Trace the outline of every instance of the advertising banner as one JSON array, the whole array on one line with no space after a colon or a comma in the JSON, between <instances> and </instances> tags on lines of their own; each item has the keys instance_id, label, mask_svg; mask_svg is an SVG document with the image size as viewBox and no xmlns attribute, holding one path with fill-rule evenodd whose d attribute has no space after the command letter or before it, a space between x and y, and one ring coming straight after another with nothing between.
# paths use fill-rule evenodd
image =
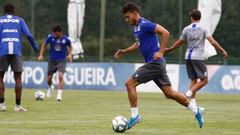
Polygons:
<instances>
[{"instance_id":1,"label":"advertising banner","mask_svg":"<svg viewBox=\"0 0 240 135\"><path fill-rule=\"evenodd\" d=\"M130 76L134 73L136 69L137 69L144 64L141 63L83 63L67 63L66 73L64 75L64 89L75 90L111 90L126 91L125 83ZM208 73L208 84L198 92L205 93L226 93L231 94L240 93L240 66L214 65L207 65ZM24 71L22 75L23 88L43 89L47 89L47 62L24 62ZM172 84L173 89L183 92L187 91L189 88L190 80L188 78L185 65L171 64L167 64L167 73ZM152 81L137 86L137 91L142 92L161 92L160 88ZM10 68L4 77L5 88L14 88L15 86L14 78L13 73ZM53 84L57 87L57 74L54 74L53 80Z\"/></svg>"},{"instance_id":2,"label":"advertising banner","mask_svg":"<svg viewBox=\"0 0 240 135\"><path fill-rule=\"evenodd\" d=\"M216 65L209 65L207 66L208 72L208 84L199 91L201 93L226 93L231 94L240 93L240 66ZM180 90L185 92L186 91L189 89L190 79L189 80L186 72L186 68L185 65L181 65L180 67L179 78L179 88Z\"/></svg>"},{"instance_id":3,"label":"advertising banner","mask_svg":"<svg viewBox=\"0 0 240 135\"><path fill-rule=\"evenodd\" d=\"M67 65L66 72L64 75L64 89L87 90L125 90L125 82L129 76L134 70L134 64L122 63L71 63ZM27 88L46 89L47 87L47 62L24 62L24 71L22 75L23 88ZM14 88L15 83L14 80L13 73L9 67L9 71L5 74L4 81L6 87ZM57 87L57 74L54 74L53 80L53 84Z\"/></svg>"}]
</instances>

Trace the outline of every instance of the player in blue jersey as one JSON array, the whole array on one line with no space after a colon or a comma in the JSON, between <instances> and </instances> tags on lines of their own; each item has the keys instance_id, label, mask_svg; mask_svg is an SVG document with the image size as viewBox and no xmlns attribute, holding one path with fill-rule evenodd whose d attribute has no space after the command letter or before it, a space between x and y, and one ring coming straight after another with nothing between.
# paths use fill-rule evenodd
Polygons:
<instances>
[{"instance_id":1,"label":"player in blue jersey","mask_svg":"<svg viewBox=\"0 0 240 135\"><path fill-rule=\"evenodd\" d=\"M166 52L169 52L177 48L186 43L187 43L187 48L185 56L185 59L188 77L192 80L191 81L189 89L191 89L186 92L186 96L192 100L190 101L196 104L196 100L195 95L196 97L196 92L202 88L208 83L208 79L207 68L204 61L204 55L203 57L205 41L207 39L215 48L221 52L225 59L227 59L228 55L228 53L219 45L217 41L215 41L208 30L201 26L200 21L201 17L201 13L199 10L195 9L194 10L190 12L191 19L192 23L183 29L182 33L180 37L170 48L165 48ZM200 81L197 80L199 79Z\"/></svg>"},{"instance_id":2,"label":"player in blue jersey","mask_svg":"<svg viewBox=\"0 0 240 135\"><path fill-rule=\"evenodd\" d=\"M32 46L35 52L39 52L39 48L35 43L33 37L30 32L28 27L23 19L17 16L14 16L14 6L11 4L6 4L4 7L4 15L0 17L0 111L4 111L6 110L6 106L4 102L4 93L5 89L3 81L4 75L10 65L11 69L14 73L15 84L16 104L14 111L18 112L23 111L28 111L20 105L21 103L22 85L22 81L21 77L23 69L22 52L22 34L24 34L27 38L29 42Z\"/></svg>"},{"instance_id":3,"label":"player in blue jersey","mask_svg":"<svg viewBox=\"0 0 240 135\"><path fill-rule=\"evenodd\" d=\"M49 87L47 93L47 97L51 97L54 87L52 83L52 79L53 75L57 70L58 72L58 88L57 101L61 101L62 100L63 80L63 76L65 71L67 59L70 62L72 62L72 50L71 43L67 36L62 33L62 30L60 26L59 25L55 25L53 28L53 33L49 34L45 42L41 47L40 54L38 58L39 61L43 60L43 54L45 49L48 44L50 44L50 56L48 66L48 85Z\"/></svg>"},{"instance_id":4,"label":"player in blue jersey","mask_svg":"<svg viewBox=\"0 0 240 135\"><path fill-rule=\"evenodd\" d=\"M141 117L138 111L138 107L136 87L137 85L148 82L148 81L153 80L161 90L162 90L166 97L176 101L180 104L190 109L195 115L198 121L200 128L204 127L203 126L203 119L201 113L202 113L197 106L191 103L187 97L183 94L174 90L171 86L171 84L167 75L166 69L166 65L163 56L167 43L169 36L169 32L165 28L158 24L152 22L140 16L139 9L135 3L129 2L123 6L122 11L126 22L133 26L133 33L135 37L136 41L129 47L125 49L119 49L115 54L115 58L120 58L125 55L129 53L136 52L134 51L140 50L145 60L146 64L141 67L127 80L126 85L128 93L128 96L131 108L131 117L128 124L128 129L132 128L133 126L141 121ZM159 43L158 34L161 39Z\"/></svg>"}]
</instances>

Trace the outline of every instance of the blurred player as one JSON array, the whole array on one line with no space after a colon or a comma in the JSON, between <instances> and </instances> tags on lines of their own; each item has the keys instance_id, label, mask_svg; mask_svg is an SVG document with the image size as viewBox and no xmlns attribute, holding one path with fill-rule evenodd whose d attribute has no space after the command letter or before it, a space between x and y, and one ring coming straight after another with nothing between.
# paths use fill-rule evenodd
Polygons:
<instances>
[{"instance_id":1,"label":"blurred player","mask_svg":"<svg viewBox=\"0 0 240 135\"><path fill-rule=\"evenodd\" d=\"M61 27L59 25L55 25L53 28L53 33L49 34L45 42L41 47L40 54L38 58L38 61L42 61L43 59L43 55L46 47L50 42L50 58L48 64L48 86L47 97L51 97L54 89L54 87L52 83L52 79L54 72L55 74L57 70L58 72L58 86L57 101L61 101L62 99L63 82L63 76L65 71L67 59L70 62L72 62L72 50L71 43L67 36L65 35L63 35Z\"/></svg>"},{"instance_id":2,"label":"blurred player","mask_svg":"<svg viewBox=\"0 0 240 135\"><path fill-rule=\"evenodd\" d=\"M6 4L4 7L4 15L0 17L0 111L4 111L6 110L6 106L4 102L4 93L5 89L3 81L4 75L10 65L11 69L14 73L15 84L16 104L14 111L19 112L23 111L27 111L26 109L21 106L20 107L21 102L22 86L22 79L21 77L23 69L22 52L22 34L24 34L33 48L35 52L39 52L39 48L35 43L33 37L30 32L28 27L23 19L17 16L14 16L14 6L11 4Z\"/></svg>"},{"instance_id":3,"label":"blurred player","mask_svg":"<svg viewBox=\"0 0 240 135\"><path fill-rule=\"evenodd\" d=\"M225 59L227 59L228 55L226 51L216 42L210 34L210 32L201 26L199 22L201 18L201 13L199 10L195 9L194 10L190 12L191 19L192 23L183 29L182 33L180 37L170 48L168 48L164 49L168 52L169 52L177 48L185 43L187 43L187 48L185 56L186 64L186 65L188 76L191 80L190 86L190 90L187 91L185 95L189 98L191 98L191 103L192 101L195 105L196 103L196 98L195 100L196 92L199 90L203 87L208 83L208 78L207 69L205 64L203 55L204 49L205 39L207 38L210 43L217 49L221 52ZM200 79L199 83L198 79Z\"/></svg>"},{"instance_id":4,"label":"blurred player","mask_svg":"<svg viewBox=\"0 0 240 135\"><path fill-rule=\"evenodd\" d=\"M137 123L141 122L141 117L138 111L137 95L136 88L137 85L153 80L158 86L162 90L166 97L172 99L176 101L180 104L190 109L195 115L198 121L200 128L202 128L203 124L203 119L201 115L201 111L199 111L198 107L190 102L188 98L183 94L172 89L171 84L167 75L165 61L163 57L164 52L169 36L169 32L165 28L158 24L152 22L140 16L139 9L135 3L129 2L123 6L122 11L126 22L133 26L133 33L135 37L136 41L129 47L125 49L119 49L115 54L115 58L120 58L125 55L137 51L139 48L145 60L146 64L141 67L127 80L126 85L128 93L128 96L131 107L131 117L128 124L129 129L133 127ZM161 39L159 44L158 34Z\"/></svg>"}]
</instances>

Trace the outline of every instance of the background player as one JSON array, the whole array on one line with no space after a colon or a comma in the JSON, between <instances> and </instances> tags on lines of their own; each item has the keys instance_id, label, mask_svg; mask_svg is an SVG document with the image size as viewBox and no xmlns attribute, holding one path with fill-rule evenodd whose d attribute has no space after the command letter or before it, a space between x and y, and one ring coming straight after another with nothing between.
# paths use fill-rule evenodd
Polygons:
<instances>
[{"instance_id":1,"label":"background player","mask_svg":"<svg viewBox=\"0 0 240 135\"><path fill-rule=\"evenodd\" d=\"M39 52L39 47L36 45L32 35L31 34L28 27L23 19L17 16L14 16L14 7L13 5L9 3L4 6L4 15L0 17L0 111L4 111L6 110L6 106L4 102L5 101L4 96L5 89L3 81L4 75L10 65L11 69L14 73L15 84L16 104L14 111L19 112L24 111L28 111L20 105L21 104L22 84L22 79L21 77L23 69L22 52L22 34L24 34L33 48L35 52Z\"/></svg>"},{"instance_id":2,"label":"background player","mask_svg":"<svg viewBox=\"0 0 240 135\"><path fill-rule=\"evenodd\" d=\"M166 69L166 65L163 56L167 43L169 36L169 32L165 28L158 24L152 22L140 16L139 9L135 3L129 2L123 6L122 11L126 22L133 26L133 33L135 37L136 42L129 47L125 49L119 49L115 54L115 58L120 58L125 55L136 51L139 49L144 57L146 64L141 67L127 80L126 85L128 93L128 96L131 107L131 117L128 126L129 129L133 127L137 123L141 122L141 116L139 115L138 108L137 97L136 86L142 83L145 83L151 80L153 80L163 92L167 98L173 99L184 106L188 107L195 115L198 121L200 128L202 128L203 124L203 120L200 112L197 106L193 104L189 101L185 95L172 89L171 84L167 75ZM158 35L161 37L160 43L159 45Z\"/></svg>"},{"instance_id":3,"label":"background player","mask_svg":"<svg viewBox=\"0 0 240 135\"><path fill-rule=\"evenodd\" d=\"M186 64L186 65L188 76L191 80L190 86L190 90L187 91L186 94L187 97L190 98L192 103L196 104L195 96L196 92L206 85L208 82L208 78L207 69L205 64L203 55L204 49L205 40L207 37L207 39L215 48L221 52L225 59L229 56L228 55L226 51L219 45L217 41L216 42L212 36L211 36L209 31L201 26L199 22L201 18L201 13L199 10L195 9L190 12L191 20L192 23L183 29L182 33L180 37L170 48L168 48L164 49L168 52L169 52L177 48L185 43L187 43L187 48L185 56ZM200 79L199 83L198 79Z\"/></svg>"},{"instance_id":4,"label":"background player","mask_svg":"<svg viewBox=\"0 0 240 135\"><path fill-rule=\"evenodd\" d=\"M53 75L57 70L58 72L58 87L57 100L60 101L62 100L63 81L63 76L65 71L67 59L70 62L72 62L72 50L71 43L67 36L62 34L62 27L61 29L60 25L55 25L53 28L53 33L49 34L45 42L41 47L40 54L38 58L38 62L39 61L43 60L43 55L46 47L50 42L50 58L48 64L48 86L47 97L51 97L53 92L54 87L52 83L52 79Z\"/></svg>"}]
</instances>

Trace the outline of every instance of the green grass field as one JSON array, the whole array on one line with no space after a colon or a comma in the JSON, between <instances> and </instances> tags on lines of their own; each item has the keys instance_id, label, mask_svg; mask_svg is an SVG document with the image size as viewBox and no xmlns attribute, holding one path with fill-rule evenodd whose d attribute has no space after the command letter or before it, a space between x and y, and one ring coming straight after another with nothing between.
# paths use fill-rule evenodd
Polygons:
<instances>
[{"instance_id":1,"label":"green grass field","mask_svg":"<svg viewBox=\"0 0 240 135\"><path fill-rule=\"evenodd\" d=\"M63 100L62 102L56 102L56 90L54 96L49 99L44 99L44 101L36 101L34 98L34 90L24 90L22 105L29 110L26 112L13 112L15 97L14 90L6 90L6 97L7 112L0 112L0 134L3 135L15 134L30 135L69 135L73 134L80 135L111 135L118 134L113 132L111 125L111 121L113 117L120 114L128 118L130 114L130 110L126 92L108 91L64 91ZM143 119L142 123L137 125L132 129L122 134L135 135L240 135L240 95L222 95L210 94L208 95L202 94L198 96L198 103L206 108L205 119L205 127L200 130L194 117L190 111L171 100L166 99L161 93L139 93L139 108Z\"/></svg>"}]
</instances>

